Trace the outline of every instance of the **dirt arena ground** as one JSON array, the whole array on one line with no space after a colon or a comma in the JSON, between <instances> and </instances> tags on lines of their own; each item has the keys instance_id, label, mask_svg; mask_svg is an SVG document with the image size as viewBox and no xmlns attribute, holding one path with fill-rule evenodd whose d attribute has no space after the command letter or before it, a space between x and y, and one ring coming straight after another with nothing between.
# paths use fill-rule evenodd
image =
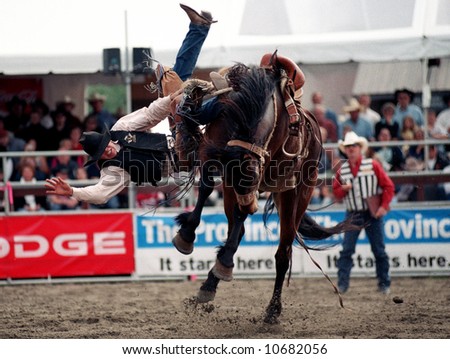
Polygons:
<instances>
[{"instance_id":1,"label":"dirt arena ground","mask_svg":"<svg viewBox=\"0 0 450 359\"><path fill-rule=\"evenodd\" d=\"M377 292L375 279L368 278L352 278L351 289L343 298L346 309L340 308L338 299L327 279L321 278L293 278L290 286L284 289L283 302L284 306L280 324L272 325L264 324L262 320L264 310L271 296L273 281L264 279L254 280L235 280L230 283L221 283L214 304L193 306L191 302L201 283L188 281L152 282L148 281L103 283L10 285L0 286L0 338L165 338L327 338L450 338L450 277L422 278L393 278L392 292L388 297ZM402 298L404 303L396 303L392 300L396 296Z\"/></svg>"}]
</instances>

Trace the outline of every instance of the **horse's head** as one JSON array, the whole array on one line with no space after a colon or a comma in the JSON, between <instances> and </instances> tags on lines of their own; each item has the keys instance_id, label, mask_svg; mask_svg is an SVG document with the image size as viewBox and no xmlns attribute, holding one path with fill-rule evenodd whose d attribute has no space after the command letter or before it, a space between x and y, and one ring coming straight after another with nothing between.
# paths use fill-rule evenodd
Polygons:
<instances>
[{"instance_id":1,"label":"horse's head","mask_svg":"<svg viewBox=\"0 0 450 359\"><path fill-rule=\"evenodd\" d=\"M264 165L267 154L262 148L248 143L237 140L230 140L226 149L226 153L222 158L222 162L224 166L224 170L225 186L231 186L235 193L241 212L252 214L256 212L258 208L258 191L262 175Z\"/></svg>"},{"instance_id":2,"label":"horse's head","mask_svg":"<svg viewBox=\"0 0 450 359\"><path fill-rule=\"evenodd\" d=\"M274 125L274 113L272 96L276 88L273 77L269 76L263 68L251 68L241 65L236 65L228 72L228 80L234 91L223 102L223 109L224 122L228 128L227 132L231 135L220 155L220 160L224 167L225 184L233 187L241 211L251 214L257 211L258 192L268 154L266 150Z\"/></svg>"}]
</instances>

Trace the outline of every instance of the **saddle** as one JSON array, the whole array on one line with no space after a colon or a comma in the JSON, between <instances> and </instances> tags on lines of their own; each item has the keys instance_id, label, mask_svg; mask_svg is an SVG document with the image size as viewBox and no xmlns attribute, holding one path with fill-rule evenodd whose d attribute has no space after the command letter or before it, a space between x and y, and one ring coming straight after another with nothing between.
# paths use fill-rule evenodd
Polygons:
<instances>
[{"instance_id":1,"label":"saddle","mask_svg":"<svg viewBox=\"0 0 450 359\"><path fill-rule=\"evenodd\" d=\"M260 67L271 70L276 69L282 69L285 73L285 81L281 83L281 88L285 102L285 106L290 118L290 135L298 135L300 124L302 117L303 111L300 103L300 99L303 94L303 86L305 83L305 77L302 71L297 64L294 63L291 59L277 54L277 50L272 54L265 54L260 61Z\"/></svg>"}]
</instances>

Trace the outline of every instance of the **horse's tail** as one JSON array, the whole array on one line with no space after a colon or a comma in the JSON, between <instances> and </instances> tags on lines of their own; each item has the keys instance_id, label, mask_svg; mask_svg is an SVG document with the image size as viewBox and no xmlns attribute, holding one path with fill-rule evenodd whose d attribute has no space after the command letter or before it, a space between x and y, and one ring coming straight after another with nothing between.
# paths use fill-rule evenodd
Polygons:
<instances>
[{"instance_id":1,"label":"horse's tail","mask_svg":"<svg viewBox=\"0 0 450 359\"><path fill-rule=\"evenodd\" d=\"M349 231L356 230L360 230L365 226L360 226L352 224L352 218L350 217L332 227L324 227L318 224L310 215L305 212L302 218L297 230L300 236L307 240L322 240L330 237L336 234L340 234ZM271 194L267 200L264 208L263 219L264 224L266 225L269 217L274 211L275 207L272 194ZM297 239L300 243L302 245L301 241Z\"/></svg>"},{"instance_id":2,"label":"horse's tail","mask_svg":"<svg viewBox=\"0 0 450 359\"><path fill-rule=\"evenodd\" d=\"M305 239L312 240L320 240L328 238L334 235L353 230L359 230L362 228L351 223L351 218L348 218L345 220L332 227L327 228L320 225L309 215L305 213L302 218L301 222L299 226L298 231Z\"/></svg>"},{"instance_id":3,"label":"horse's tail","mask_svg":"<svg viewBox=\"0 0 450 359\"><path fill-rule=\"evenodd\" d=\"M359 226L351 223L353 218L349 217L345 219L345 220L332 227L324 227L318 224L312 217L305 213L303 216L301 221L297 230L296 242L302 247L307 250L325 250L334 247L340 243L340 241L335 241L330 243L311 246L305 243L305 241L318 241L326 239L334 235L343 233L348 231L361 230L365 226Z\"/></svg>"}]
</instances>

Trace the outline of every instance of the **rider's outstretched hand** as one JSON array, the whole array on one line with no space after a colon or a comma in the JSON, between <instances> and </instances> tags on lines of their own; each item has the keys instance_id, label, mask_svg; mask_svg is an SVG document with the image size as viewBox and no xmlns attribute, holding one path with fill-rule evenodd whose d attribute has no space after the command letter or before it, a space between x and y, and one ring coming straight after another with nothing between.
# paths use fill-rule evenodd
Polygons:
<instances>
[{"instance_id":1,"label":"rider's outstretched hand","mask_svg":"<svg viewBox=\"0 0 450 359\"><path fill-rule=\"evenodd\" d=\"M50 179L46 179L46 185L45 183L46 193L49 194L53 194L67 196L71 196L73 193L72 187L69 184L59 177L55 177Z\"/></svg>"}]
</instances>

